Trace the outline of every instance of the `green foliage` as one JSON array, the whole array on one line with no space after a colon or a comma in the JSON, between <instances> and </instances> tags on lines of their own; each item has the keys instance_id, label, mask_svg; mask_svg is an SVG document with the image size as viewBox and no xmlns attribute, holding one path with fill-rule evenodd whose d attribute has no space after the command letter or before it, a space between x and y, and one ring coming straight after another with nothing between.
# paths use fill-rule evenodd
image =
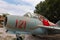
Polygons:
<instances>
[{"instance_id":1,"label":"green foliage","mask_svg":"<svg viewBox=\"0 0 60 40\"><path fill-rule=\"evenodd\" d=\"M60 21L60 0L46 0L42 2L40 2L40 3L36 5L34 12L40 14L44 16L52 22L56 23L59 19Z\"/></svg>"}]
</instances>

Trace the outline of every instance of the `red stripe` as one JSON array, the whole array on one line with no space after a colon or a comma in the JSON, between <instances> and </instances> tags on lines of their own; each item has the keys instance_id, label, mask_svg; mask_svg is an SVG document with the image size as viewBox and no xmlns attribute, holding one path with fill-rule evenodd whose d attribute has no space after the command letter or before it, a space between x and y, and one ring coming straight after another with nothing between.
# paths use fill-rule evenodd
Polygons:
<instances>
[{"instance_id":1,"label":"red stripe","mask_svg":"<svg viewBox=\"0 0 60 40\"><path fill-rule=\"evenodd\" d=\"M24 30L26 27L26 21L24 21Z\"/></svg>"},{"instance_id":2,"label":"red stripe","mask_svg":"<svg viewBox=\"0 0 60 40\"><path fill-rule=\"evenodd\" d=\"M18 21L17 19L16 22L16 26L17 28Z\"/></svg>"},{"instance_id":3,"label":"red stripe","mask_svg":"<svg viewBox=\"0 0 60 40\"><path fill-rule=\"evenodd\" d=\"M24 22L22 21L19 22L21 23L18 27L18 28L22 28L22 26Z\"/></svg>"},{"instance_id":4,"label":"red stripe","mask_svg":"<svg viewBox=\"0 0 60 40\"><path fill-rule=\"evenodd\" d=\"M18 24L18 20L16 20L16 27L19 28L24 28L25 30L26 26L26 21L20 20Z\"/></svg>"}]
</instances>

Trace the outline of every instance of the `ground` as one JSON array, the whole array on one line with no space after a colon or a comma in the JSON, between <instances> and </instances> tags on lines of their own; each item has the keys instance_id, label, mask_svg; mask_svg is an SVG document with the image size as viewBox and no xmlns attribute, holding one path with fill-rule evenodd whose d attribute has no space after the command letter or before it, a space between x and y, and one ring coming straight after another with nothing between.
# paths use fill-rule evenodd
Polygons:
<instances>
[{"instance_id":1,"label":"ground","mask_svg":"<svg viewBox=\"0 0 60 40\"><path fill-rule=\"evenodd\" d=\"M59 35L55 35L47 37L41 37L29 35L25 34L26 35L22 35L23 39L26 40L60 40L60 33ZM10 34L6 33L4 28L0 28L0 40L16 40L16 38L15 34Z\"/></svg>"}]
</instances>

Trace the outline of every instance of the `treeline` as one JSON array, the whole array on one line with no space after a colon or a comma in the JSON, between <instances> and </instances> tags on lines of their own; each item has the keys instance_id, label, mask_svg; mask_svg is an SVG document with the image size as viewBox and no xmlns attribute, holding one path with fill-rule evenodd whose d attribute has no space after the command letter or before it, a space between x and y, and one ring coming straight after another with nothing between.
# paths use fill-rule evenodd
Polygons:
<instances>
[{"instance_id":1,"label":"treeline","mask_svg":"<svg viewBox=\"0 0 60 40\"><path fill-rule=\"evenodd\" d=\"M36 13L40 14L44 16L49 20L54 23L55 23L60 20L60 0L46 0L42 2L40 2L40 3L36 5L34 12L35 13Z\"/></svg>"}]
</instances>

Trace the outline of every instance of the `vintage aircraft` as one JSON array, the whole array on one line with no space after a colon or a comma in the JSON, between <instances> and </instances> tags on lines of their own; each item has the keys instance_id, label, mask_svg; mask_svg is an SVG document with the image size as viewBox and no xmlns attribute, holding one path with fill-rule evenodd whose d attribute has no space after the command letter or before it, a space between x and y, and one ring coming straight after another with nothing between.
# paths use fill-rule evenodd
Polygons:
<instances>
[{"instance_id":1,"label":"vintage aircraft","mask_svg":"<svg viewBox=\"0 0 60 40\"><path fill-rule=\"evenodd\" d=\"M39 19L26 17L20 16L11 15L7 15L4 22L4 25L7 30L6 32L10 32L9 31L15 34L19 33L19 34L23 33L21 34L27 34L40 35L45 35L56 34L60 34L60 27L58 26L43 26L43 25Z\"/></svg>"}]
</instances>

